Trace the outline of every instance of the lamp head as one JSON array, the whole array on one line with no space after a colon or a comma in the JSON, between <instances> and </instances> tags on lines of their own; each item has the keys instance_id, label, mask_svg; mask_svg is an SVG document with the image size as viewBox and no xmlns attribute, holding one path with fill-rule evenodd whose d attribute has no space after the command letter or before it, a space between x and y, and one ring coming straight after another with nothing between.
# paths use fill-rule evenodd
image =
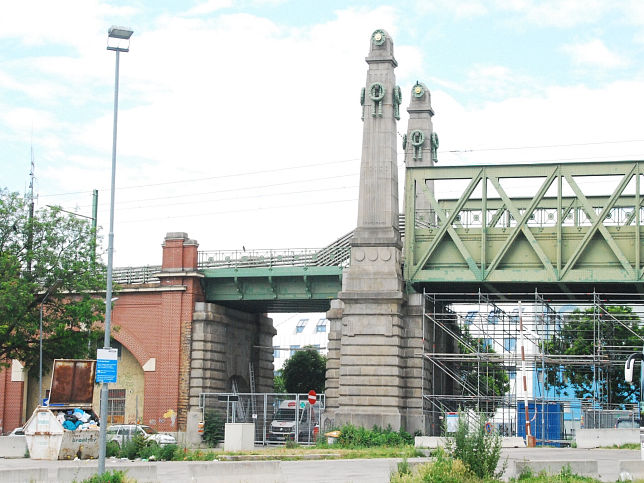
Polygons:
<instances>
[{"instance_id":1,"label":"lamp head","mask_svg":"<svg viewBox=\"0 0 644 483\"><path fill-rule=\"evenodd\" d=\"M129 52L129 44L130 38L133 34L133 30L129 28L125 27L117 26L111 26L108 30L108 41L107 50L111 50L121 52Z\"/></svg>"}]
</instances>

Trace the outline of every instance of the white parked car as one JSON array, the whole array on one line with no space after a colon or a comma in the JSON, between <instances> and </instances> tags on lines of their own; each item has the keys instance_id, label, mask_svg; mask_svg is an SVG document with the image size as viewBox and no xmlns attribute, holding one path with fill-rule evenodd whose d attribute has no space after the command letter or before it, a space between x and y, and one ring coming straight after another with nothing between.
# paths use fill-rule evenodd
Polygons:
<instances>
[{"instance_id":1,"label":"white parked car","mask_svg":"<svg viewBox=\"0 0 644 483\"><path fill-rule=\"evenodd\" d=\"M154 441L160 445L175 444L177 443L176 438L174 436L162 433L159 433L151 427L145 425L123 424L113 425L107 428L107 442L114 441L118 443L120 447L126 442L133 438L137 434L142 434L147 441Z\"/></svg>"},{"instance_id":2,"label":"white parked car","mask_svg":"<svg viewBox=\"0 0 644 483\"><path fill-rule=\"evenodd\" d=\"M8 434L10 435L8 436L24 435L24 429L23 427L20 427L16 428Z\"/></svg>"}]
</instances>

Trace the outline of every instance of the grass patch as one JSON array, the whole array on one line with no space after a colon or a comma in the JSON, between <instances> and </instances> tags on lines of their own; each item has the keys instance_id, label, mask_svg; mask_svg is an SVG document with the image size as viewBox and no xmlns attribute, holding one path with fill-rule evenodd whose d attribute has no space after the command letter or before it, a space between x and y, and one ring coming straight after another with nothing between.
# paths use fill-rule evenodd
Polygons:
<instances>
[{"instance_id":1,"label":"grass patch","mask_svg":"<svg viewBox=\"0 0 644 483\"><path fill-rule=\"evenodd\" d=\"M112 471L107 471L100 475L96 474L89 478L81 481L81 483L135 483L135 480L127 477L124 471L119 471L116 470ZM75 479L73 483L77 483Z\"/></svg>"},{"instance_id":2,"label":"grass patch","mask_svg":"<svg viewBox=\"0 0 644 483\"><path fill-rule=\"evenodd\" d=\"M615 444L611 446L605 446L599 448L603 449L623 449L636 450L640 449L640 444L636 443L623 443L625 444L617 445Z\"/></svg>"}]
</instances>

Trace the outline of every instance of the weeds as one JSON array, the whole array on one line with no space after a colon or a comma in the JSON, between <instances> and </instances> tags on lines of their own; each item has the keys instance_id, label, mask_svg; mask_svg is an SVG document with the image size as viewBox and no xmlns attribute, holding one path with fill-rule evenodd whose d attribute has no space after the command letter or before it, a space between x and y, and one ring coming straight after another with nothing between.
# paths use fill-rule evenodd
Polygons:
<instances>
[{"instance_id":1,"label":"weeds","mask_svg":"<svg viewBox=\"0 0 644 483\"><path fill-rule=\"evenodd\" d=\"M463 413L459 413L457 429L453 437L447 439L447 448L453 458L462 461L469 469L474 474L481 479L498 477L502 474L505 467L497 474L496 470L501 452L501 437L497 432L488 433L485 428L485 418L481 413L470 419L471 426Z\"/></svg>"},{"instance_id":2,"label":"weeds","mask_svg":"<svg viewBox=\"0 0 644 483\"><path fill-rule=\"evenodd\" d=\"M113 471L107 471L100 475L96 474L89 478L82 481L81 483L127 483L136 481L129 478L127 478L124 471L119 471L115 470ZM73 481L76 483L76 480Z\"/></svg>"},{"instance_id":3,"label":"weeds","mask_svg":"<svg viewBox=\"0 0 644 483\"><path fill-rule=\"evenodd\" d=\"M387 447L395 447L409 445L413 445L414 439L412 435L403 430L395 431L389 427L385 430L375 425L372 430L347 424L340 428L341 433L335 446L345 448L363 448L384 446Z\"/></svg>"}]
</instances>

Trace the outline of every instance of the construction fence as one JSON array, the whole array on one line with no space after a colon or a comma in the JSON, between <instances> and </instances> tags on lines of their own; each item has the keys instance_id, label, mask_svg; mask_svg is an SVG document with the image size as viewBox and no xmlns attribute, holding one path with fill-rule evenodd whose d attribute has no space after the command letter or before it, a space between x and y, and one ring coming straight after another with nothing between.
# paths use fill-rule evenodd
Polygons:
<instances>
[{"instance_id":1,"label":"construction fence","mask_svg":"<svg viewBox=\"0 0 644 483\"><path fill-rule=\"evenodd\" d=\"M203 413L204 421L207 415L217 415L223 423L255 423L255 445L283 445L290 441L304 445L313 445L323 430L322 425L325 403L325 394L318 394L314 404L309 403L308 394L280 393L201 393L200 398L200 408Z\"/></svg>"}]
</instances>

